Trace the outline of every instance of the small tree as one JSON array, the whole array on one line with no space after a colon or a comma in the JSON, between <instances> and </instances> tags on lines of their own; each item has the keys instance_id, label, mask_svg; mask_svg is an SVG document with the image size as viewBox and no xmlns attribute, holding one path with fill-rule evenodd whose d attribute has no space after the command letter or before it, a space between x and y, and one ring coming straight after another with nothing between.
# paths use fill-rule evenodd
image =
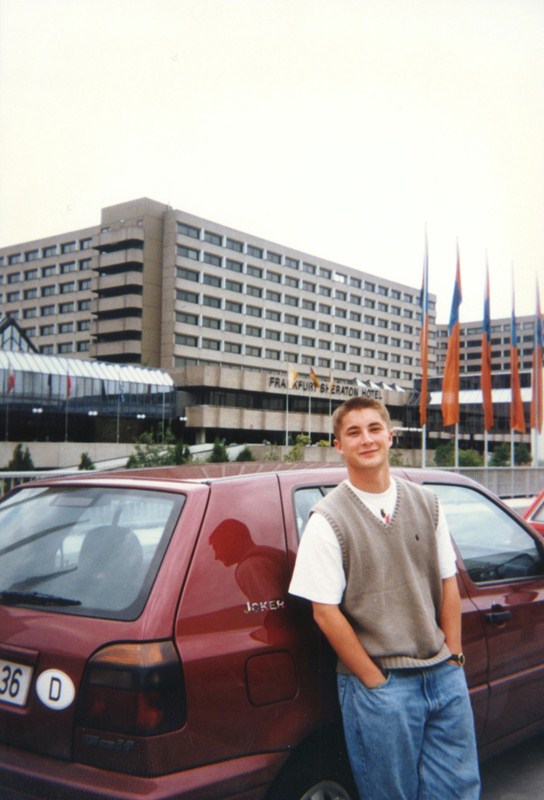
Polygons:
<instances>
[{"instance_id":1,"label":"small tree","mask_svg":"<svg viewBox=\"0 0 544 800\"><path fill-rule=\"evenodd\" d=\"M479 467L483 465L483 459L479 452L473 449L461 449L459 452L459 462L460 466L465 467Z\"/></svg>"},{"instance_id":2,"label":"small tree","mask_svg":"<svg viewBox=\"0 0 544 800\"><path fill-rule=\"evenodd\" d=\"M495 467L499 467L508 466L510 463L510 446L506 443L502 443L495 448L492 454L490 461L490 466Z\"/></svg>"},{"instance_id":3,"label":"small tree","mask_svg":"<svg viewBox=\"0 0 544 800\"><path fill-rule=\"evenodd\" d=\"M256 460L249 446L246 445L239 453L235 460L238 462L250 462Z\"/></svg>"},{"instance_id":4,"label":"small tree","mask_svg":"<svg viewBox=\"0 0 544 800\"><path fill-rule=\"evenodd\" d=\"M78 469L82 471L90 471L95 469L95 466L91 458L87 452L82 452L80 462Z\"/></svg>"},{"instance_id":5,"label":"small tree","mask_svg":"<svg viewBox=\"0 0 544 800\"><path fill-rule=\"evenodd\" d=\"M32 471L35 469L31 455L28 446L23 450L23 444L18 442L13 451L12 458L8 464L8 470L15 471Z\"/></svg>"},{"instance_id":6,"label":"small tree","mask_svg":"<svg viewBox=\"0 0 544 800\"><path fill-rule=\"evenodd\" d=\"M208 463L220 463L229 462L229 458L225 443L217 438L216 437L213 447L212 452L209 458L207 459Z\"/></svg>"},{"instance_id":7,"label":"small tree","mask_svg":"<svg viewBox=\"0 0 544 800\"><path fill-rule=\"evenodd\" d=\"M442 443L437 446L435 450L435 465L445 467L454 465L454 447L452 442L445 443Z\"/></svg>"},{"instance_id":8,"label":"small tree","mask_svg":"<svg viewBox=\"0 0 544 800\"><path fill-rule=\"evenodd\" d=\"M298 434L295 440L295 444L288 453L284 456L284 460L293 462L302 460L302 452L305 447L311 444L311 440L309 436L305 434Z\"/></svg>"},{"instance_id":9,"label":"small tree","mask_svg":"<svg viewBox=\"0 0 544 800\"><path fill-rule=\"evenodd\" d=\"M520 466L523 465L531 465L532 459L529 449L526 444L522 443L517 443L515 446L515 464Z\"/></svg>"}]
</instances>

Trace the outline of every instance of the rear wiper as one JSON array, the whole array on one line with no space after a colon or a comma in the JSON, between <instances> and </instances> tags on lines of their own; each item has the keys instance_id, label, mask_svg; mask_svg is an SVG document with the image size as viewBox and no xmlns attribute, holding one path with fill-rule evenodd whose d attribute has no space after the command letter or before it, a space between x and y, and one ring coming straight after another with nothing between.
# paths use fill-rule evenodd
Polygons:
<instances>
[{"instance_id":1,"label":"rear wiper","mask_svg":"<svg viewBox=\"0 0 544 800\"><path fill-rule=\"evenodd\" d=\"M25 605L54 606L58 607L63 606L76 606L81 605L81 601L54 595L37 592L28 592L9 590L0 591L0 602L9 605Z\"/></svg>"}]
</instances>

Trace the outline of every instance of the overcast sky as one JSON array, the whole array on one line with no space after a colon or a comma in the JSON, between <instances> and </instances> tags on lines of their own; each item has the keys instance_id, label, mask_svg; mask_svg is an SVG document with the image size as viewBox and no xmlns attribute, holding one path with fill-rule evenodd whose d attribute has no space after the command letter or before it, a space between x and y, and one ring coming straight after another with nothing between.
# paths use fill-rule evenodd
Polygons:
<instances>
[{"instance_id":1,"label":"overcast sky","mask_svg":"<svg viewBox=\"0 0 544 800\"><path fill-rule=\"evenodd\" d=\"M429 241L430 291L438 296L438 322L448 322L459 241L463 295L461 321L481 320L486 257L490 268L492 317L510 316L514 275L517 315L534 314L536 277L544 294L544 0L0 0L0 246L98 224L101 207L144 196L321 257L416 287L421 281L426 227Z\"/></svg>"}]
</instances>

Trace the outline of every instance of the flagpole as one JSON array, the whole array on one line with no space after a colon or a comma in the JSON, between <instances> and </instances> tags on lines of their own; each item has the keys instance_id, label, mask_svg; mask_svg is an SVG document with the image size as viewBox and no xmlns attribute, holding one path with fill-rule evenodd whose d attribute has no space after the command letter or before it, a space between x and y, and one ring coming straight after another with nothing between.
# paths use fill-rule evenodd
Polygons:
<instances>
[{"instance_id":1,"label":"flagpole","mask_svg":"<svg viewBox=\"0 0 544 800\"><path fill-rule=\"evenodd\" d=\"M425 422L421 428L422 432L422 442L421 446L422 454L422 468L426 468L426 433L427 425Z\"/></svg>"},{"instance_id":2,"label":"flagpole","mask_svg":"<svg viewBox=\"0 0 544 800\"><path fill-rule=\"evenodd\" d=\"M289 381L287 381L286 400L286 408L285 431L285 446L288 446L288 439L289 417Z\"/></svg>"},{"instance_id":3,"label":"flagpole","mask_svg":"<svg viewBox=\"0 0 544 800\"><path fill-rule=\"evenodd\" d=\"M69 441L68 440L68 396L66 397L65 406L65 442Z\"/></svg>"},{"instance_id":4,"label":"flagpole","mask_svg":"<svg viewBox=\"0 0 544 800\"><path fill-rule=\"evenodd\" d=\"M459 468L459 450L458 423L456 423L454 427L454 464L455 468Z\"/></svg>"},{"instance_id":5,"label":"flagpole","mask_svg":"<svg viewBox=\"0 0 544 800\"><path fill-rule=\"evenodd\" d=\"M310 440L310 444L311 442L311 405L312 389L310 389L309 400L309 410L308 431L308 436Z\"/></svg>"}]
</instances>

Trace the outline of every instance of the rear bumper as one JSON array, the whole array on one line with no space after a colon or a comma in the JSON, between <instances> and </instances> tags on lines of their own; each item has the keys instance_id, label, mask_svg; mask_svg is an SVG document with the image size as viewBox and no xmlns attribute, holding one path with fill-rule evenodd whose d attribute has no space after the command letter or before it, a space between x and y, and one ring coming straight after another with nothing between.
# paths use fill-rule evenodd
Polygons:
<instances>
[{"instance_id":1,"label":"rear bumper","mask_svg":"<svg viewBox=\"0 0 544 800\"><path fill-rule=\"evenodd\" d=\"M78 764L55 760L0 745L0 798L7 800L77 800L262 800L286 757L283 752L245 757L154 778L145 778L109 772Z\"/></svg>"}]
</instances>

